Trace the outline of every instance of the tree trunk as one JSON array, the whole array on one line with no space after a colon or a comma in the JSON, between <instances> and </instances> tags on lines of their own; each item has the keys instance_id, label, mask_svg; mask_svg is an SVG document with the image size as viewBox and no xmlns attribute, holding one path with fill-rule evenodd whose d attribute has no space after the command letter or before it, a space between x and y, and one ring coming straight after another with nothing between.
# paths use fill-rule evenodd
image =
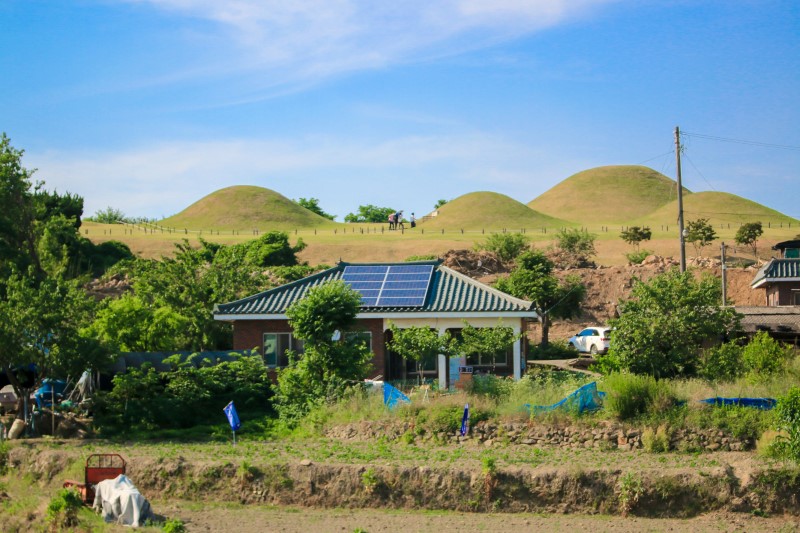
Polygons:
<instances>
[{"instance_id":1,"label":"tree trunk","mask_svg":"<svg viewBox=\"0 0 800 533\"><path fill-rule=\"evenodd\" d=\"M549 346L549 336L550 320L547 314L540 315L541 331L541 341L540 346L544 349Z\"/></svg>"}]
</instances>

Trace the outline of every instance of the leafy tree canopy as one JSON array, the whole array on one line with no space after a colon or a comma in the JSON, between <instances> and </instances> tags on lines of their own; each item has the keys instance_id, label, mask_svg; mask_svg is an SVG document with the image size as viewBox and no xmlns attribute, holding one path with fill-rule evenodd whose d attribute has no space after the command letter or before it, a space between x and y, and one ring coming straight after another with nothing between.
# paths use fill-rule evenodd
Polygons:
<instances>
[{"instance_id":1,"label":"leafy tree canopy","mask_svg":"<svg viewBox=\"0 0 800 533\"><path fill-rule=\"evenodd\" d=\"M763 234L763 229L761 221L757 222L754 222L742 224L737 231L735 237L735 242L740 245L752 247L754 258L757 259L757 241Z\"/></svg>"},{"instance_id":2,"label":"leafy tree canopy","mask_svg":"<svg viewBox=\"0 0 800 533\"><path fill-rule=\"evenodd\" d=\"M641 242L644 241L650 240L652 233L649 227L630 226L620 234L620 237L627 243L634 246L637 251Z\"/></svg>"},{"instance_id":3,"label":"leafy tree canopy","mask_svg":"<svg viewBox=\"0 0 800 533\"><path fill-rule=\"evenodd\" d=\"M302 198L302 197L294 201L299 205L321 216L330 220L334 220L336 215L329 214L322 210L322 209L319 205L319 200L316 198Z\"/></svg>"},{"instance_id":4,"label":"leafy tree canopy","mask_svg":"<svg viewBox=\"0 0 800 533\"><path fill-rule=\"evenodd\" d=\"M586 294L585 288L577 276L568 276L561 282L553 273L555 264L539 250L532 250L521 254L517 259L517 268L507 277L498 279L496 287L501 290L516 297L525 299L533 302L542 326L542 345L547 346L549 339L549 327L551 318L572 318L580 312L580 305Z\"/></svg>"},{"instance_id":5,"label":"leafy tree canopy","mask_svg":"<svg viewBox=\"0 0 800 533\"><path fill-rule=\"evenodd\" d=\"M687 232L686 236L686 240L691 243L695 249L696 255L700 255L702 249L718 238L715 231L710 223L708 218L699 218L699 219L688 222L686 228Z\"/></svg>"},{"instance_id":6,"label":"leafy tree canopy","mask_svg":"<svg viewBox=\"0 0 800 533\"><path fill-rule=\"evenodd\" d=\"M388 216L396 212L395 209L387 207L378 207L371 204L359 206L358 212L356 214L350 213L344 217L345 222L358 223L384 223L388 221Z\"/></svg>"},{"instance_id":7,"label":"leafy tree canopy","mask_svg":"<svg viewBox=\"0 0 800 533\"><path fill-rule=\"evenodd\" d=\"M708 274L698 279L690 272L680 273L676 268L645 282L637 281L632 290L631 299L620 304L620 318L609 321L613 328L609 353L600 360L606 370L619 369L639 374L649 374L659 378L694 375L699 368L701 348L704 342L732 334L739 327L739 317L731 307L721 307L721 286L719 280Z\"/></svg>"},{"instance_id":8,"label":"leafy tree canopy","mask_svg":"<svg viewBox=\"0 0 800 533\"><path fill-rule=\"evenodd\" d=\"M404 359L416 362L418 375L422 380L422 368L424 363L434 361L439 354L450 356L456 351L456 343L448 331L441 334L436 330L428 327L420 326L411 326L404 328L399 328L394 324L390 322L391 337L390 348Z\"/></svg>"},{"instance_id":9,"label":"leafy tree canopy","mask_svg":"<svg viewBox=\"0 0 800 533\"><path fill-rule=\"evenodd\" d=\"M477 328L472 326L465 321L463 329L461 331L461 338L458 347L459 352L468 357L475 355L485 356L485 360L491 360L494 365L498 355L506 351L520 338L522 334L515 334L512 328L499 324L493 327L485 327Z\"/></svg>"},{"instance_id":10,"label":"leafy tree canopy","mask_svg":"<svg viewBox=\"0 0 800 533\"><path fill-rule=\"evenodd\" d=\"M438 199L434 207L434 209L437 209L448 203L448 200L444 199Z\"/></svg>"},{"instance_id":11,"label":"leafy tree canopy","mask_svg":"<svg viewBox=\"0 0 800 533\"><path fill-rule=\"evenodd\" d=\"M304 353L298 357L291 356L289 366L279 371L275 391L275 403L281 418L290 422L296 421L317 405L339 399L354 383L362 381L368 374L371 368L371 354L364 344L343 333L354 326L362 296L343 281L334 281L310 289L304 298L293 303L287 310L287 316L296 336L304 342Z\"/></svg>"}]
</instances>

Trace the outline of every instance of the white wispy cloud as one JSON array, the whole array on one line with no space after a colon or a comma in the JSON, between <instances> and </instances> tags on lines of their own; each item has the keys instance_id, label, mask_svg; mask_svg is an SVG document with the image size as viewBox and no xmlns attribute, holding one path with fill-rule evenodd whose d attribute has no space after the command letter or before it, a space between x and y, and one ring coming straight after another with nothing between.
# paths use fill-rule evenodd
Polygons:
<instances>
[{"instance_id":1,"label":"white wispy cloud","mask_svg":"<svg viewBox=\"0 0 800 533\"><path fill-rule=\"evenodd\" d=\"M248 184L270 188L290 198L320 197L329 209L342 215L362 204L399 201L411 205L426 195L431 195L430 203L443 194L450 197L477 190L495 190L527 202L550 185L534 183L533 177L558 158L507 139L479 133L466 135L412 136L380 141L349 141L317 137L291 141L238 139L221 141L171 142L107 153L54 151L26 154L25 165L39 169L37 177L46 181L46 188L77 193L84 197L87 215L110 205L132 215L158 217L173 214L205 195L226 186Z\"/></svg>"},{"instance_id":2,"label":"white wispy cloud","mask_svg":"<svg viewBox=\"0 0 800 533\"><path fill-rule=\"evenodd\" d=\"M501 42L585 16L599 6L622 0L441 0L411 0L386 2L365 0L126 0L131 3L149 6L176 19L177 24L190 27L198 21L222 49L231 49L223 64L216 65L227 76L232 69L268 74L259 80L267 87L301 83L364 69L382 68L395 64L451 55Z\"/></svg>"}]
</instances>

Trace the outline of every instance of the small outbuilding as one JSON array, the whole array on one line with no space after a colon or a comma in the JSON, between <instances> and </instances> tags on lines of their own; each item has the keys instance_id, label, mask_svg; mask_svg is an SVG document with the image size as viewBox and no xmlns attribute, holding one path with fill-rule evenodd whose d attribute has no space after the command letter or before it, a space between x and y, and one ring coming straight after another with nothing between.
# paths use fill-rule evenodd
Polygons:
<instances>
[{"instance_id":1,"label":"small outbuilding","mask_svg":"<svg viewBox=\"0 0 800 533\"><path fill-rule=\"evenodd\" d=\"M402 359L388 348L391 338L390 321L397 327L424 326L458 335L465 321L473 327L491 327L499 325L512 328L516 334L527 332L527 323L538 319L531 302L515 298L447 267L439 260L395 263L351 263L341 262L334 267L299 280L233 302L219 304L214 307L214 319L232 322L234 328L234 350L258 349L268 367L279 368L288 365L286 350L302 353L302 343L294 336L286 315L288 307L306 295L309 289L334 280L344 280L363 296L355 330L347 333L363 338L373 353L374 374L382 376L387 380L418 379L416 364ZM493 372L518 379L522 376L528 339L523 335L504 356L496 357L493 361L483 360L479 354L469 358L448 358L444 354L424 365L422 377L438 379L440 387L446 388L458 378L459 368L470 367L476 372Z\"/></svg>"}]
</instances>

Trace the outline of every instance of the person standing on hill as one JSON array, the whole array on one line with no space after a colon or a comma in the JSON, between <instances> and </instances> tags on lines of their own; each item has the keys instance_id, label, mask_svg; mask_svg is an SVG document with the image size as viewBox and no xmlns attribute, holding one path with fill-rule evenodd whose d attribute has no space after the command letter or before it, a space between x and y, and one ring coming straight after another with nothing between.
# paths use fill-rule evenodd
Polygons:
<instances>
[{"instance_id":1,"label":"person standing on hill","mask_svg":"<svg viewBox=\"0 0 800 533\"><path fill-rule=\"evenodd\" d=\"M412 211L410 221L410 226L411 228L415 228L416 226L416 220L415 215Z\"/></svg>"},{"instance_id":2,"label":"person standing on hill","mask_svg":"<svg viewBox=\"0 0 800 533\"><path fill-rule=\"evenodd\" d=\"M392 213L388 215L388 218L389 230L393 230L395 229L396 221L396 213Z\"/></svg>"},{"instance_id":3,"label":"person standing on hill","mask_svg":"<svg viewBox=\"0 0 800 533\"><path fill-rule=\"evenodd\" d=\"M400 228L404 230L403 216L403 212L402 211L398 211L395 215L395 229Z\"/></svg>"}]
</instances>

